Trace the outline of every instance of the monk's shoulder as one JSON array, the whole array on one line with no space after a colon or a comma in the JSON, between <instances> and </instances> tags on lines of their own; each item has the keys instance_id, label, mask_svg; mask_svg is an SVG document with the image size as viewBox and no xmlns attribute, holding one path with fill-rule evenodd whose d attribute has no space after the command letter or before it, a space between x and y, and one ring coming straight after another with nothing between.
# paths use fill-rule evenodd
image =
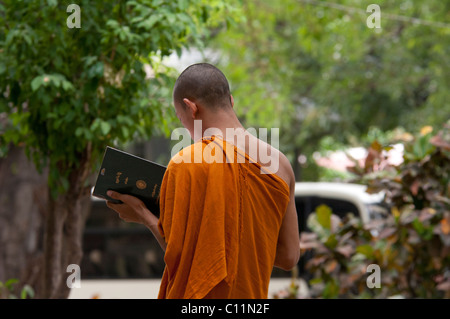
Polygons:
<instances>
[{"instance_id":1,"label":"monk's shoulder","mask_svg":"<svg viewBox=\"0 0 450 319\"><path fill-rule=\"evenodd\" d=\"M282 152L278 150L280 162L280 167L288 171L293 169L292 168L290 162L286 155Z\"/></svg>"},{"instance_id":2,"label":"monk's shoulder","mask_svg":"<svg viewBox=\"0 0 450 319\"><path fill-rule=\"evenodd\" d=\"M274 173L276 174L284 180L288 186L291 186L294 181L295 183L295 178L293 170L289 160L285 154L277 149L272 147L275 152L278 162L278 170Z\"/></svg>"},{"instance_id":3,"label":"monk's shoulder","mask_svg":"<svg viewBox=\"0 0 450 319\"><path fill-rule=\"evenodd\" d=\"M266 167L280 177L283 178L288 185L292 182L293 176L293 172L292 167L289 160L284 153L275 147L268 143L262 140L258 140L259 146L258 154L270 154L270 160L266 162L262 161L258 156L258 161L262 166Z\"/></svg>"},{"instance_id":4,"label":"monk's shoulder","mask_svg":"<svg viewBox=\"0 0 450 319\"><path fill-rule=\"evenodd\" d=\"M168 165L167 169L173 172L177 171L188 172L196 171L205 169L204 166L203 153L204 145L200 142L198 142L187 146L174 155L172 157Z\"/></svg>"}]
</instances>

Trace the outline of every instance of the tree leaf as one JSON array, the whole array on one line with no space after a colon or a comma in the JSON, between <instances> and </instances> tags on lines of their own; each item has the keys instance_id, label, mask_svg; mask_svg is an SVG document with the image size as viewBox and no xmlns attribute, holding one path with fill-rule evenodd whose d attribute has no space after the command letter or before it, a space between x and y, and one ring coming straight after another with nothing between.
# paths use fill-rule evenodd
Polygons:
<instances>
[{"instance_id":1,"label":"tree leaf","mask_svg":"<svg viewBox=\"0 0 450 319\"><path fill-rule=\"evenodd\" d=\"M325 243L323 244L327 247L331 249L335 249L338 243L338 241L335 234L331 234L327 239Z\"/></svg>"},{"instance_id":2,"label":"tree leaf","mask_svg":"<svg viewBox=\"0 0 450 319\"><path fill-rule=\"evenodd\" d=\"M58 3L58 1L56 0L47 0L47 4L51 7L56 7Z\"/></svg>"},{"instance_id":3,"label":"tree leaf","mask_svg":"<svg viewBox=\"0 0 450 319\"><path fill-rule=\"evenodd\" d=\"M43 83L43 76L38 76L34 78L31 82L31 87L33 92L39 89L40 87Z\"/></svg>"},{"instance_id":4,"label":"tree leaf","mask_svg":"<svg viewBox=\"0 0 450 319\"><path fill-rule=\"evenodd\" d=\"M448 235L450 234L450 225L449 220L450 218L443 218L440 222L440 226L443 234Z\"/></svg>"},{"instance_id":5,"label":"tree leaf","mask_svg":"<svg viewBox=\"0 0 450 319\"><path fill-rule=\"evenodd\" d=\"M18 279L14 278L7 280L4 285L5 285L5 286L8 290L12 290L14 284L18 283L19 281Z\"/></svg>"},{"instance_id":6,"label":"tree leaf","mask_svg":"<svg viewBox=\"0 0 450 319\"><path fill-rule=\"evenodd\" d=\"M325 205L326 204L321 204L316 208L317 220L322 227L329 230L331 229L331 216L332 212L329 206Z\"/></svg>"},{"instance_id":7,"label":"tree leaf","mask_svg":"<svg viewBox=\"0 0 450 319\"><path fill-rule=\"evenodd\" d=\"M106 135L110 132L111 128L111 126L108 122L104 121L103 120L100 124L100 128L103 134Z\"/></svg>"},{"instance_id":8,"label":"tree leaf","mask_svg":"<svg viewBox=\"0 0 450 319\"><path fill-rule=\"evenodd\" d=\"M73 90L74 88L71 82L67 81L68 80L63 80L62 82L62 86L65 91Z\"/></svg>"},{"instance_id":9,"label":"tree leaf","mask_svg":"<svg viewBox=\"0 0 450 319\"><path fill-rule=\"evenodd\" d=\"M27 297L27 295L32 298L34 297L34 291L32 287L28 285L26 285L22 288L21 293L21 299L26 299Z\"/></svg>"},{"instance_id":10,"label":"tree leaf","mask_svg":"<svg viewBox=\"0 0 450 319\"><path fill-rule=\"evenodd\" d=\"M363 244L365 245L361 245L355 248L357 252L362 254L368 258L372 258L374 253L373 248L370 244Z\"/></svg>"}]
</instances>

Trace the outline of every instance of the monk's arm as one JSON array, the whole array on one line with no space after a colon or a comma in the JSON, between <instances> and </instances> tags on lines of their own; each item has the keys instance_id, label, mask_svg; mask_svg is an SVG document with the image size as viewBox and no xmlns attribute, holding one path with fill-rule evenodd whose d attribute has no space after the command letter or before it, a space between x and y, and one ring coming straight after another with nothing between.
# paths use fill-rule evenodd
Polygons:
<instances>
[{"instance_id":1,"label":"monk's arm","mask_svg":"<svg viewBox=\"0 0 450 319\"><path fill-rule=\"evenodd\" d=\"M289 163L287 176L289 176L290 196L290 200L283 220L281 226L278 239L276 257L274 266L275 266L284 270L290 270L296 266L300 257L300 244L297 213L295 205L295 177L292 169Z\"/></svg>"},{"instance_id":2,"label":"monk's arm","mask_svg":"<svg viewBox=\"0 0 450 319\"><path fill-rule=\"evenodd\" d=\"M107 206L112 209L118 213L120 218L127 222L133 222L137 223L142 224L148 228L152 233L160 245L165 252L166 247L166 243L164 239L161 235L158 228L158 218L152 213L150 211L141 200L135 197L128 195L117 193L118 192L109 191L108 194L111 198L120 200L124 203L120 204L115 204L109 201L107 202Z\"/></svg>"},{"instance_id":3,"label":"monk's arm","mask_svg":"<svg viewBox=\"0 0 450 319\"><path fill-rule=\"evenodd\" d=\"M152 232L152 233L156 239L163 250L164 252L166 249L167 244L164 239L161 235L158 228L158 218L147 210L148 211L147 215L150 215L147 222L143 224Z\"/></svg>"}]
</instances>

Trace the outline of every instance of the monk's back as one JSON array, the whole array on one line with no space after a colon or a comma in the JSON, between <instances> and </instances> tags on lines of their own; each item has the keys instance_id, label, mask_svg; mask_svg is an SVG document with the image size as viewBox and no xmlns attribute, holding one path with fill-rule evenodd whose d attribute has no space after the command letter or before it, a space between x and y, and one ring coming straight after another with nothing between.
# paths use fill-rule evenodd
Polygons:
<instances>
[{"instance_id":1,"label":"monk's back","mask_svg":"<svg viewBox=\"0 0 450 319\"><path fill-rule=\"evenodd\" d=\"M268 288L276 254L278 234L289 199L289 190L282 179L273 175L266 175L262 177L258 167L253 168L246 167L246 171L241 178L242 186L240 190L242 201L239 226L240 230L239 252L237 261L237 271L236 278L231 286L223 282L211 291L207 298L237 298L242 299L253 298L260 299L267 298ZM272 180L267 182L267 178Z\"/></svg>"},{"instance_id":2,"label":"monk's back","mask_svg":"<svg viewBox=\"0 0 450 319\"><path fill-rule=\"evenodd\" d=\"M184 154L174 158L168 166L161 190L161 212L160 223L162 235L166 237L167 245L165 258L166 266L159 296L161 298L267 298L268 287L277 249L278 234L289 199L289 189L285 181L277 175L262 173L262 166L251 159L240 149L215 136L198 142L183 150ZM180 160L182 156L186 159L195 157L196 150L202 149L202 163L187 163ZM218 160L217 153L223 152L223 161L211 161L212 157ZM224 152L231 148L234 154ZM230 162L230 156L235 157Z\"/></svg>"},{"instance_id":3,"label":"monk's back","mask_svg":"<svg viewBox=\"0 0 450 319\"><path fill-rule=\"evenodd\" d=\"M226 136L225 140L238 148L248 155L261 166L266 169L265 173L273 173L282 178L288 185L291 183L289 175L290 164L285 155L268 143L254 136L247 131L235 130L235 135L230 137Z\"/></svg>"}]
</instances>

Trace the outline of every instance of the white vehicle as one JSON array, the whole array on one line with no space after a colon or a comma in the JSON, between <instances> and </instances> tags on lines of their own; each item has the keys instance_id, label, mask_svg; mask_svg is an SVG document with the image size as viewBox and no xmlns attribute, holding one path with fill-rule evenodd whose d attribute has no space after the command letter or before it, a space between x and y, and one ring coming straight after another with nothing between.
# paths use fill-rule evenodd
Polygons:
<instances>
[{"instance_id":1,"label":"white vehicle","mask_svg":"<svg viewBox=\"0 0 450 319\"><path fill-rule=\"evenodd\" d=\"M325 204L331 208L333 213L341 217L350 212L357 216L359 216L364 223L379 217L380 209L382 209L381 204L384 195L382 193L370 194L366 192L367 187L363 185L347 183L325 182L297 182L295 188L296 205L300 220L300 231L304 230L307 217L310 213L314 211L318 205Z\"/></svg>"},{"instance_id":2,"label":"white vehicle","mask_svg":"<svg viewBox=\"0 0 450 319\"><path fill-rule=\"evenodd\" d=\"M367 187L363 185L347 183L327 182L297 182L295 188L296 207L298 216L299 228L300 233L304 231L310 231L307 225L308 216L315 211L319 205L324 204L330 207L333 213L341 218L351 213L355 216L360 217L363 223L382 218L386 210L382 205L384 194L382 193L370 194L366 192ZM303 254L298 264L300 277L308 281L310 274L304 269L307 262L312 256L312 252L308 251Z\"/></svg>"}]
</instances>

